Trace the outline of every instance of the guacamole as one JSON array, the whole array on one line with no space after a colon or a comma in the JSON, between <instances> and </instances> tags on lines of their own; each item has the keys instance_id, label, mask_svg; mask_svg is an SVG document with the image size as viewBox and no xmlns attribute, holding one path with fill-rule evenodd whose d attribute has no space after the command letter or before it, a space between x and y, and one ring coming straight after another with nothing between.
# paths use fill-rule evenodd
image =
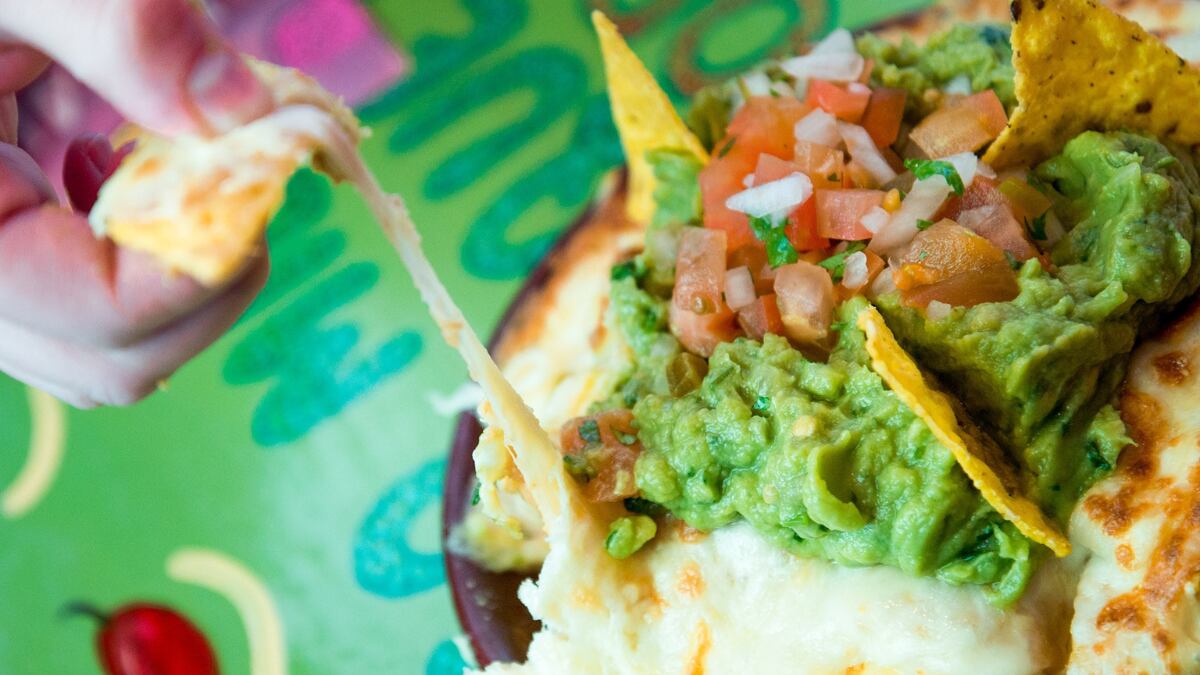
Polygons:
<instances>
[{"instance_id":1,"label":"guacamole","mask_svg":"<svg viewBox=\"0 0 1200 675\"><path fill-rule=\"evenodd\" d=\"M594 410L629 410L637 430L636 496L625 500L631 516L614 520L605 548L615 557L631 556L655 534L653 518L675 518L706 532L743 519L785 550L846 565L891 565L911 574L978 586L999 606L1020 597L1040 557L1046 554L994 510L925 423L897 398L872 368L855 319L868 303L860 294L842 303L832 329L838 337L827 359L816 360L771 331L720 342L707 360L684 350L668 324L678 241L684 231L704 222L698 180L702 166L688 153L659 150L647 155L655 171L657 209L641 255L614 268L609 320L629 347L619 384ZM1021 491L1062 525L1085 490L1114 467L1129 438L1113 403L1135 342L1165 313L1200 287L1195 242L1200 180L1191 155L1139 134L1086 132L1068 142L1060 154L1032 169L1027 180L1048 197L1065 233L1052 247L1022 264L1016 274L1018 293L1012 300L952 308L933 317L904 303L898 292L884 293L874 300L900 342L1003 450L1020 472ZM929 113L945 88L993 89L1010 110L1014 104L1008 32L988 27L958 26L919 47L908 41L896 47L869 35L858 40L858 50L875 61L872 84L905 89L911 117ZM702 93L689 121L711 148L727 126L734 98L728 85Z\"/></svg>"},{"instance_id":2,"label":"guacamole","mask_svg":"<svg viewBox=\"0 0 1200 675\"><path fill-rule=\"evenodd\" d=\"M935 575L954 583L981 584L1001 605L1020 595L1031 571L1030 543L985 502L950 454L870 368L862 334L852 323L866 301L859 299L842 305L840 340L826 364L808 360L782 337L768 334L762 342L740 339L720 345L708 363L707 374L697 388L681 396L647 392L632 408L644 450L636 465L636 478L642 497L661 505L693 527L707 532L743 518L780 545L800 555L821 557L845 565L888 564L916 575Z\"/></svg>"},{"instance_id":3,"label":"guacamole","mask_svg":"<svg viewBox=\"0 0 1200 675\"><path fill-rule=\"evenodd\" d=\"M1121 449L1129 442L1112 402L1137 336L1155 326L1154 318L1197 289L1200 279L1193 243L1200 183L1192 160L1182 152L1176 154L1153 139L1131 134L1086 132L1068 143L1061 154L1037 167L1033 175L1054 196L1054 209L1069 230L1050 252L1056 271L1050 273L1037 258L1025 262L1018 275L1020 293L1013 301L956 308L941 320L929 320L918 310L906 307L895 293L876 300L899 339L928 368L938 373L974 414L1009 450L1024 472L1026 494L1063 521L1083 491L1112 468Z\"/></svg>"},{"instance_id":4,"label":"guacamole","mask_svg":"<svg viewBox=\"0 0 1200 675\"><path fill-rule=\"evenodd\" d=\"M906 104L908 113L919 117L929 113L936 107L938 96L929 94L940 92L957 80L969 83L970 93L992 89L1010 112L1016 104L1013 80L1012 51L1007 27L992 25L959 25L933 36L924 46L919 46L906 36L898 46L872 34L865 34L857 40L858 51L876 63L871 76L872 84L905 90L908 95Z\"/></svg>"}]
</instances>

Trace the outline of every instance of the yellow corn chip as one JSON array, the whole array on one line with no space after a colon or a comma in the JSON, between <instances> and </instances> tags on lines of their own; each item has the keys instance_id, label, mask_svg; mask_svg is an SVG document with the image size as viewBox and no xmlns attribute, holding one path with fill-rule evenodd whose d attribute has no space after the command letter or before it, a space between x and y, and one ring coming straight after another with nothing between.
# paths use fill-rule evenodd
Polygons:
<instances>
[{"instance_id":1,"label":"yellow corn chip","mask_svg":"<svg viewBox=\"0 0 1200 675\"><path fill-rule=\"evenodd\" d=\"M270 91L279 109L269 115L216 137L184 136L168 139L131 125L120 128L112 137L117 146L133 140L137 145L103 186L88 218L97 234L107 236L121 246L150 254L170 270L185 273L204 285L219 286L235 276L258 250L268 221L283 200L285 186L291 175L304 163L323 160L319 151L335 134L355 143L362 134L352 113L338 100L301 72L251 60L250 65Z\"/></svg>"},{"instance_id":2,"label":"yellow corn chip","mask_svg":"<svg viewBox=\"0 0 1200 675\"><path fill-rule=\"evenodd\" d=\"M1044 515L1036 505L1015 491L1015 479L1008 470L1001 452L987 437L970 426L964 415L962 424L950 399L927 384L916 364L897 342L881 316L874 307L869 307L858 314L857 325L866 334L866 348L871 358L873 368L901 400L926 423L937 440L950 450L956 461L990 505L1027 537L1048 547L1059 557L1069 555L1071 548L1070 543Z\"/></svg>"},{"instance_id":3,"label":"yellow corn chip","mask_svg":"<svg viewBox=\"0 0 1200 675\"><path fill-rule=\"evenodd\" d=\"M1190 146L1200 142L1200 116L1194 111L1200 99L1200 72L1141 26L1090 0L1014 0L1012 4L1015 80L1018 105L1007 128L985 153L984 160L997 168L1018 165L1029 166L1058 152L1066 141L1086 130L1128 130L1148 132L1160 138Z\"/></svg>"},{"instance_id":4,"label":"yellow corn chip","mask_svg":"<svg viewBox=\"0 0 1200 675\"><path fill-rule=\"evenodd\" d=\"M686 126L655 79L620 35L615 25L601 11L593 11L592 20L599 39L605 67L607 86L613 117L619 133L629 167L630 179L627 213L635 222L647 223L653 214L655 179L651 167L645 157L646 151L665 148L681 149L692 153L703 162L707 162L708 155L701 143Z\"/></svg>"}]
</instances>

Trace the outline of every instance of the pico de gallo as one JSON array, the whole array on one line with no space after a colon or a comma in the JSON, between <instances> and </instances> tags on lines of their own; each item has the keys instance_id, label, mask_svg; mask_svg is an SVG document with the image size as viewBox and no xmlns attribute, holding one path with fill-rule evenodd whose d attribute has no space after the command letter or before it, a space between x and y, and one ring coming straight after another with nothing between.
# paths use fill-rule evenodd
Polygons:
<instances>
[{"instance_id":1,"label":"pico de gallo","mask_svg":"<svg viewBox=\"0 0 1200 675\"><path fill-rule=\"evenodd\" d=\"M1110 471L1129 440L1112 404L1136 337L1200 285L1193 244L1200 182L1191 153L1136 134L1088 132L1068 141L1060 155L1036 166L996 172L979 158L1004 129L1013 104L1010 53L1004 28L959 26L920 47L835 31L804 54L772 63L696 97L689 122L712 153L707 165L678 148L659 148L648 155L658 181L656 213L647 230L645 252L614 267L610 317L630 348L621 383L590 415L569 422L561 431L565 465L593 501L623 502L630 515L615 522L606 547L617 558L632 556L668 521L701 533L744 519L787 550L850 565L885 564L952 583L979 585L997 605L1018 599L1045 551L996 514L921 421L872 372L854 316L870 303L878 307L899 339L1001 446L1020 476L1022 492L1062 523L1085 488Z\"/></svg>"}]
</instances>

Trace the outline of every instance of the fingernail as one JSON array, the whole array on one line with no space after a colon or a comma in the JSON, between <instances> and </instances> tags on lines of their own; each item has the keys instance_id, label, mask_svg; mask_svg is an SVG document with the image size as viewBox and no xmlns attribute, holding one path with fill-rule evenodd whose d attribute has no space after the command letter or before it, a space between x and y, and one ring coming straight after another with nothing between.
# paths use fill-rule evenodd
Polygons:
<instances>
[{"instance_id":1,"label":"fingernail","mask_svg":"<svg viewBox=\"0 0 1200 675\"><path fill-rule=\"evenodd\" d=\"M189 95L203 124L210 130L217 133L224 132L257 118L271 109L271 101L263 85L253 74L240 55L223 48L218 48L197 60L188 77L187 86Z\"/></svg>"}]
</instances>

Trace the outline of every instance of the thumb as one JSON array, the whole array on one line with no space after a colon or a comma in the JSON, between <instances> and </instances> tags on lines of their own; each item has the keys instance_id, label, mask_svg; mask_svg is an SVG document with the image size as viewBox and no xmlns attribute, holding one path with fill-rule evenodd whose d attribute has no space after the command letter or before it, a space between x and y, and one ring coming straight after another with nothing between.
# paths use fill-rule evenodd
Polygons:
<instances>
[{"instance_id":1,"label":"thumb","mask_svg":"<svg viewBox=\"0 0 1200 675\"><path fill-rule=\"evenodd\" d=\"M219 34L214 24L189 0L0 0L0 29L8 40L25 42L52 57L131 120L147 128L166 134L193 132L208 134L225 130L258 117L271 109L271 98L237 52Z\"/></svg>"}]
</instances>

